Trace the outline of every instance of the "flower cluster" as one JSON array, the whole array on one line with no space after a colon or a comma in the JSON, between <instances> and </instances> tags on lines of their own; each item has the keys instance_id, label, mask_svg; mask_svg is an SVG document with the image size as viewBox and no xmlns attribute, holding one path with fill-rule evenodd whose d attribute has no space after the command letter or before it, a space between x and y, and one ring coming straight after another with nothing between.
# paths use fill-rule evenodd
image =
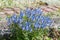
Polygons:
<instances>
[{"instance_id":1,"label":"flower cluster","mask_svg":"<svg viewBox=\"0 0 60 40\"><path fill-rule=\"evenodd\" d=\"M43 13L40 8L32 9L28 8L24 11L22 10L21 9L20 14L18 17L15 13L12 17L6 19L8 19L8 25L11 25L13 23L17 23L19 27L20 26L23 30L26 30L29 31L27 30L32 31L34 27L35 30L36 29L40 28L44 28L51 25L52 21L49 17L46 17L41 14Z\"/></svg>"}]
</instances>

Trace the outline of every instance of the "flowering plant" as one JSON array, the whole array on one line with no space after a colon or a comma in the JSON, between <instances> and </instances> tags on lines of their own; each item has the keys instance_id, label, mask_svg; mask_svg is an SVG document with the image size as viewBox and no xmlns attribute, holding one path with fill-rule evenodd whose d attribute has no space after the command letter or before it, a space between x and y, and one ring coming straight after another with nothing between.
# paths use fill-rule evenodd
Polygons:
<instances>
[{"instance_id":1,"label":"flowering plant","mask_svg":"<svg viewBox=\"0 0 60 40\"><path fill-rule=\"evenodd\" d=\"M7 18L8 23L8 27L9 25L10 27L13 31L12 33L15 33L12 35L15 35L16 39L14 40L20 40L18 39L25 40L25 39L28 40L26 39L32 40L32 36L35 40L34 36L38 35L40 32L38 31L42 28L46 28L46 27L51 25L52 21L49 17L46 17L42 15L43 13L40 8L32 9L28 8L24 11L22 10L21 9L20 14L18 17L15 13L13 16L9 18ZM29 38L25 38L25 36L28 37ZM43 32L42 31L42 33L43 33ZM27 35L28 35L29 36L27 36Z\"/></svg>"}]
</instances>

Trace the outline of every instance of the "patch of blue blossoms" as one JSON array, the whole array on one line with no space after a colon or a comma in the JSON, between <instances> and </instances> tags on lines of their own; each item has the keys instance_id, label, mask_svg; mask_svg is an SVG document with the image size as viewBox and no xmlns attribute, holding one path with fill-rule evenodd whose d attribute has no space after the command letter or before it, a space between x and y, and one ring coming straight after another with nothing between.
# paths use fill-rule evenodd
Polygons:
<instances>
[{"instance_id":1,"label":"patch of blue blossoms","mask_svg":"<svg viewBox=\"0 0 60 40\"><path fill-rule=\"evenodd\" d=\"M49 27L51 25L52 21L50 18L42 15L43 13L40 8L37 8L33 9L27 8L27 9L23 11L23 10L20 11L20 15L18 16L15 14L9 18L7 18L8 24L9 25L11 25L13 23L19 24L17 25L21 27L19 28L22 28L22 30L32 31L34 27L35 30L41 28L46 28L48 26Z\"/></svg>"}]
</instances>

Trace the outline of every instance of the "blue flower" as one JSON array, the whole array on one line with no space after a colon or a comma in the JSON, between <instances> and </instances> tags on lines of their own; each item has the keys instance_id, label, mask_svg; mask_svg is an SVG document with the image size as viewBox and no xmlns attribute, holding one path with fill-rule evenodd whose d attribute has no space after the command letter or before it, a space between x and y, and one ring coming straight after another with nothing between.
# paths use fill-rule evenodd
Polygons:
<instances>
[{"instance_id":1,"label":"blue flower","mask_svg":"<svg viewBox=\"0 0 60 40\"><path fill-rule=\"evenodd\" d=\"M31 27L30 26L29 30L31 33L33 31Z\"/></svg>"},{"instance_id":2,"label":"blue flower","mask_svg":"<svg viewBox=\"0 0 60 40\"><path fill-rule=\"evenodd\" d=\"M30 17L32 21L35 21L36 18L35 15L33 15Z\"/></svg>"},{"instance_id":3,"label":"blue flower","mask_svg":"<svg viewBox=\"0 0 60 40\"><path fill-rule=\"evenodd\" d=\"M27 14L26 12L26 15L29 19L31 15L30 13Z\"/></svg>"},{"instance_id":4,"label":"blue flower","mask_svg":"<svg viewBox=\"0 0 60 40\"><path fill-rule=\"evenodd\" d=\"M31 10L31 15L37 14L35 12L35 10Z\"/></svg>"},{"instance_id":5,"label":"blue flower","mask_svg":"<svg viewBox=\"0 0 60 40\"><path fill-rule=\"evenodd\" d=\"M31 13L31 9L30 8L26 8L25 12L28 14L29 13Z\"/></svg>"},{"instance_id":6,"label":"blue flower","mask_svg":"<svg viewBox=\"0 0 60 40\"><path fill-rule=\"evenodd\" d=\"M36 14L41 15L43 13L40 8L36 8L35 10Z\"/></svg>"},{"instance_id":7,"label":"blue flower","mask_svg":"<svg viewBox=\"0 0 60 40\"><path fill-rule=\"evenodd\" d=\"M42 23L41 26L41 28L45 28L47 25L44 23Z\"/></svg>"},{"instance_id":8,"label":"blue flower","mask_svg":"<svg viewBox=\"0 0 60 40\"><path fill-rule=\"evenodd\" d=\"M27 13L25 13L28 18L31 16L31 12L30 8L27 8L25 12Z\"/></svg>"},{"instance_id":9,"label":"blue flower","mask_svg":"<svg viewBox=\"0 0 60 40\"><path fill-rule=\"evenodd\" d=\"M17 15L15 13L11 18L11 19L13 23L17 23Z\"/></svg>"},{"instance_id":10,"label":"blue flower","mask_svg":"<svg viewBox=\"0 0 60 40\"><path fill-rule=\"evenodd\" d=\"M11 18L13 19L11 20L15 20L17 17L16 13L15 15L14 13Z\"/></svg>"},{"instance_id":11,"label":"blue flower","mask_svg":"<svg viewBox=\"0 0 60 40\"><path fill-rule=\"evenodd\" d=\"M25 26L22 25L21 29L22 27L22 30L25 30Z\"/></svg>"},{"instance_id":12,"label":"blue flower","mask_svg":"<svg viewBox=\"0 0 60 40\"><path fill-rule=\"evenodd\" d=\"M12 22L11 18L7 18L7 22L8 26L12 24Z\"/></svg>"},{"instance_id":13,"label":"blue flower","mask_svg":"<svg viewBox=\"0 0 60 40\"><path fill-rule=\"evenodd\" d=\"M20 13L19 17L22 19L24 15L24 12L22 11L20 11Z\"/></svg>"},{"instance_id":14,"label":"blue flower","mask_svg":"<svg viewBox=\"0 0 60 40\"><path fill-rule=\"evenodd\" d=\"M23 22L23 18L18 17L17 19L18 23L22 23Z\"/></svg>"},{"instance_id":15,"label":"blue flower","mask_svg":"<svg viewBox=\"0 0 60 40\"><path fill-rule=\"evenodd\" d=\"M12 17L16 18L18 16L15 14L13 14Z\"/></svg>"},{"instance_id":16,"label":"blue flower","mask_svg":"<svg viewBox=\"0 0 60 40\"><path fill-rule=\"evenodd\" d=\"M39 21L40 21L41 17L40 19L40 15L38 16L36 16L36 20Z\"/></svg>"},{"instance_id":17,"label":"blue flower","mask_svg":"<svg viewBox=\"0 0 60 40\"><path fill-rule=\"evenodd\" d=\"M30 32L30 23L29 22L25 22L22 26L22 29L28 31L29 30Z\"/></svg>"},{"instance_id":18,"label":"blue flower","mask_svg":"<svg viewBox=\"0 0 60 40\"><path fill-rule=\"evenodd\" d=\"M50 26L52 22L52 20L49 20L46 22L48 26Z\"/></svg>"},{"instance_id":19,"label":"blue flower","mask_svg":"<svg viewBox=\"0 0 60 40\"><path fill-rule=\"evenodd\" d=\"M26 26L25 29L26 30L28 31L29 30L29 26Z\"/></svg>"},{"instance_id":20,"label":"blue flower","mask_svg":"<svg viewBox=\"0 0 60 40\"><path fill-rule=\"evenodd\" d=\"M49 27L52 22L52 20L48 17L46 17L45 20L47 25L48 25Z\"/></svg>"},{"instance_id":21,"label":"blue flower","mask_svg":"<svg viewBox=\"0 0 60 40\"><path fill-rule=\"evenodd\" d=\"M30 22L26 22L26 25L29 26L30 24Z\"/></svg>"},{"instance_id":22,"label":"blue flower","mask_svg":"<svg viewBox=\"0 0 60 40\"><path fill-rule=\"evenodd\" d=\"M35 28L40 28L40 25L37 21L34 25Z\"/></svg>"}]
</instances>

